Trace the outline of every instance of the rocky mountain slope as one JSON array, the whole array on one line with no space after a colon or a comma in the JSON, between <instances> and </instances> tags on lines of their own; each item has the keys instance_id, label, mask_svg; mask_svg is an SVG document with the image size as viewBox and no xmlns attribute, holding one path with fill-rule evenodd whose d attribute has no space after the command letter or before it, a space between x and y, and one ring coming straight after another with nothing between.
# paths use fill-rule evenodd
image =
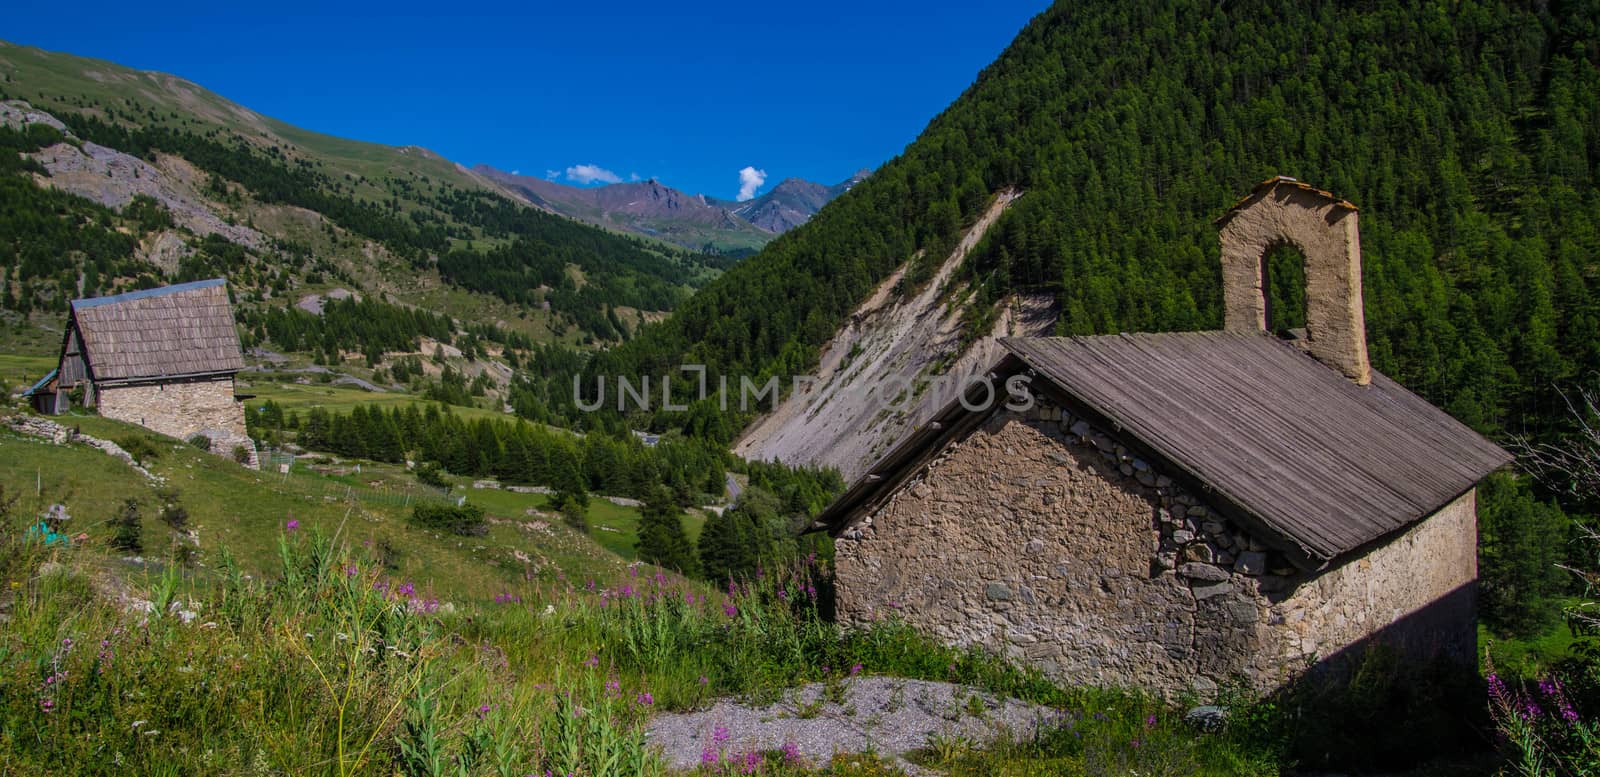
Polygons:
<instances>
[{"instance_id":1,"label":"rocky mountain slope","mask_svg":"<svg viewBox=\"0 0 1600 777\"><path fill-rule=\"evenodd\" d=\"M755 251L776 236L803 223L830 201L867 177L870 171L862 170L840 184L828 186L796 178L785 179L769 191L749 201L738 202L685 193L653 180L581 188L538 177L512 174L481 164L471 171L539 207L600 226L666 240L691 249L737 254Z\"/></svg>"},{"instance_id":2,"label":"rocky mountain slope","mask_svg":"<svg viewBox=\"0 0 1600 777\"><path fill-rule=\"evenodd\" d=\"M930 280L914 295L896 293L912 262L897 269L851 315L843 329L823 349L815 376L819 381L814 389L790 394L775 410L759 419L736 444L734 451L745 458L838 468L848 482L860 475L894 443L954 397L963 383L988 369L1001 354L995 338L1049 334L1056 317L1051 296L1025 293L1008 300L987 333L971 342L963 338L962 319L974 299L968 284L951 282L961 263L1020 194L1009 189L1001 193L944 260ZM941 376L951 381L943 387L932 382Z\"/></svg>"},{"instance_id":3,"label":"rocky mountain slope","mask_svg":"<svg viewBox=\"0 0 1600 777\"><path fill-rule=\"evenodd\" d=\"M733 211L735 215L771 233L780 234L803 224L826 204L870 176L870 170L863 169L858 171L849 179L831 187L797 178L785 179L768 192L746 203L738 204Z\"/></svg>"}]
</instances>

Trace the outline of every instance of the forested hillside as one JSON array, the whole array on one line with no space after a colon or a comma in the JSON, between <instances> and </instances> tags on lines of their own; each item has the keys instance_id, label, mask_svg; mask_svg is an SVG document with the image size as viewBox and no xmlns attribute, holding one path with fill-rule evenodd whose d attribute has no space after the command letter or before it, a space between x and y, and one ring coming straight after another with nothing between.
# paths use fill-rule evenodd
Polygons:
<instances>
[{"instance_id":1,"label":"forested hillside","mask_svg":"<svg viewBox=\"0 0 1600 777\"><path fill-rule=\"evenodd\" d=\"M1369 340L1375 366L1485 432L1541 431L1564 411L1554 387L1595 376L1600 358L1600 2L1289 3L1136 2L1061 3L1036 18L997 61L900 156L813 218L703 289L664 324L592 362L592 374L661 374L683 361L707 363L720 373L785 373L806 370L846 316L879 280L913 256L939 257L998 189L1018 185L1025 193L963 267L988 303L1023 288L1051 290L1059 299L1061 334L1217 328L1221 324L1216 217L1258 181L1279 173L1312 182L1360 205ZM990 307L972 313L974 332ZM913 263L910 285L927 276Z\"/></svg>"},{"instance_id":2,"label":"forested hillside","mask_svg":"<svg viewBox=\"0 0 1600 777\"><path fill-rule=\"evenodd\" d=\"M223 274L242 301L255 301L334 281L469 320L490 312L532 336L574 343L620 340L637 324L638 311L668 311L727 261L633 236L615 234L532 208L463 169L420 148L382 146L316 135L254 113L174 77L0 42L0 100L6 131L0 141L0 311L60 313L71 298Z\"/></svg>"}]
</instances>

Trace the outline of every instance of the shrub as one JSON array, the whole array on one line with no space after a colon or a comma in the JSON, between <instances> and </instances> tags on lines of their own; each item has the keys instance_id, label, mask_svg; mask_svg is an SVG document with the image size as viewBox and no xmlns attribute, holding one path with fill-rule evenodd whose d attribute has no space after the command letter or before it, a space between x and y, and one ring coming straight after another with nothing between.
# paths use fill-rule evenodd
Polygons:
<instances>
[{"instance_id":1,"label":"shrub","mask_svg":"<svg viewBox=\"0 0 1600 777\"><path fill-rule=\"evenodd\" d=\"M441 503L421 502L414 506L411 521L414 525L430 530L443 531L463 536L481 536L487 534L488 528L484 518L484 512L481 507L469 504L454 505Z\"/></svg>"},{"instance_id":2,"label":"shrub","mask_svg":"<svg viewBox=\"0 0 1600 777\"><path fill-rule=\"evenodd\" d=\"M211 452L213 445L213 441L209 436L202 434L194 434L187 439L188 443L198 449L207 452Z\"/></svg>"},{"instance_id":3,"label":"shrub","mask_svg":"<svg viewBox=\"0 0 1600 777\"><path fill-rule=\"evenodd\" d=\"M426 461L418 465L415 471L416 476L419 482L426 485L441 489L448 492L452 487L451 482L445 477L443 469L439 463L431 461Z\"/></svg>"},{"instance_id":4,"label":"shrub","mask_svg":"<svg viewBox=\"0 0 1600 777\"><path fill-rule=\"evenodd\" d=\"M160 457L160 448L145 435L130 434L117 439L116 443L136 461L143 465Z\"/></svg>"},{"instance_id":5,"label":"shrub","mask_svg":"<svg viewBox=\"0 0 1600 777\"><path fill-rule=\"evenodd\" d=\"M138 501L128 497L119 513L109 521L113 531L111 546L118 550L135 553L142 552L142 523Z\"/></svg>"},{"instance_id":6,"label":"shrub","mask_svg":"<svg viewBox=\"0 0 1600 777\"><path fill-rule=\"evenodd\" d=\"M182 532L186 530L188 526L189 514L179 501L180 493L175 489L162 489L156 493L162 504L159 515L163 522L176 531Z\"/></svg>"},{"instance_id":7,"label":"shrub","mask_svg":"<svg viewBox=\"0 0 1600 777\"><path fill-rule=\"evenodd\" d=\"M232 450L232 457L235 462L241 464L248 464L250 459L251 453L250 449L244 445L240 444L234 446Z\"/></svg>"}]
</instances>

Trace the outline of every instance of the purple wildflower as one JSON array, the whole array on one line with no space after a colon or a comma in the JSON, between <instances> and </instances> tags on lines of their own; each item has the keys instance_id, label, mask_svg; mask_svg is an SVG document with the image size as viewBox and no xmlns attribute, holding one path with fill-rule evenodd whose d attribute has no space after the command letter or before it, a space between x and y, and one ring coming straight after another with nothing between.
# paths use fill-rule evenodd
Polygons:
<instances>
[{"instance_id":1,"label":"purple wildflower","mask_svg":"<svg viewBox=\"0 0 1600 777\"><path fill-rule=\"evenodd\" d=\"M1490 695L1492 699L1500 700L1507 697L1507 690L1503 680L1499 677L1497 673L1490 673L1487 678L1487 683Z\"/></svg>"},{"instance_id":2,"label":"purple wildflower","mask_svg":"<svg viewBox=\"0 0 1600 777\"><path fill-rule=\"evenodd\" d=\"M726 727L718 725L714 728L713 737L714 743L719 746L726 744L731 738L731 733Z\"/></svg>"},{"instance_id":3,"label":"purple wildflower","mask_svg":"<svg viewBox=\"0 0 1600 777\"><path fill-rule=\"evenodd\" d=\"M1542 713L1541 708L1531 699L1526 699L1520 712L1524 720L1531 721L1539 717Z\"/></svg>"},{"instance_id":4,"label":"purple wildflower","mask_svg":"<svg viewBox=\"0 0 1600 777\"><path fill-rule=\"evenodd\" d=\"M640 691L636 698L636 703L640 706L652 706L654 702L653 695L647 691Z\"/></svg>"},{"instance_id":5,"label":"purple wildflower","mask_svg":"<svg viewBox=\"0 0 1600 777\"><path fill-rule=\"evenodd\" d=\"M299 529L300 524L297 519L289 518L285 524L285 530L288 532L293 532Z\"/></svg>"},{"instance_id":6,"label":"purple wildflower","mask_svg":"<svg viewBox=\"0 0 1600 777\"><path fill-rule=\"evenodd\" d=\"M797 764L800 760L800 755L796 743L792 740L786 740L782 748L782 754L785 763L792 764Z\"/></svg>"}]
</instances>

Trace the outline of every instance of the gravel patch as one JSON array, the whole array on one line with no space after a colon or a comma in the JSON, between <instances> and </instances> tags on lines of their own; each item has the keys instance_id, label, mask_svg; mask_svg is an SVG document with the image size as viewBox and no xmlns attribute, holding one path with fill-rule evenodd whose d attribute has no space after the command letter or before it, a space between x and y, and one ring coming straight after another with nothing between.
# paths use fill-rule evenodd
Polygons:
<instances>
[{"instance_id":1,"label":"gravel patch","mask_svg":"<svg viewBox=\"0 0 1600 777\"><path fill-rule=\"evenodd\" d=\"M941 682L882 677L862 677L847 681L837 701L828 700L825 686L818 682L788 692L783 700L767 706L752 706L724 698L706 710L656 715L648 727L649 740L661 748L663 756L674 769L687 769L699 764L708 745L717 750L714 740L717 728L726 729L726 742L719 750L735 757L751 751L778 751L791 742L804 758L814 763L824 763L836 753L858 753L870 750L885 758L895 758L910 774L928 774L903 758L911 751L928 747L933 736L961 737L970 742L989 742L1001 737L1027 737L1052 713L1048 707L1005 698L967 686ZM970 700L975 694L981 705Z\"/></svg>"}]
</instances>

